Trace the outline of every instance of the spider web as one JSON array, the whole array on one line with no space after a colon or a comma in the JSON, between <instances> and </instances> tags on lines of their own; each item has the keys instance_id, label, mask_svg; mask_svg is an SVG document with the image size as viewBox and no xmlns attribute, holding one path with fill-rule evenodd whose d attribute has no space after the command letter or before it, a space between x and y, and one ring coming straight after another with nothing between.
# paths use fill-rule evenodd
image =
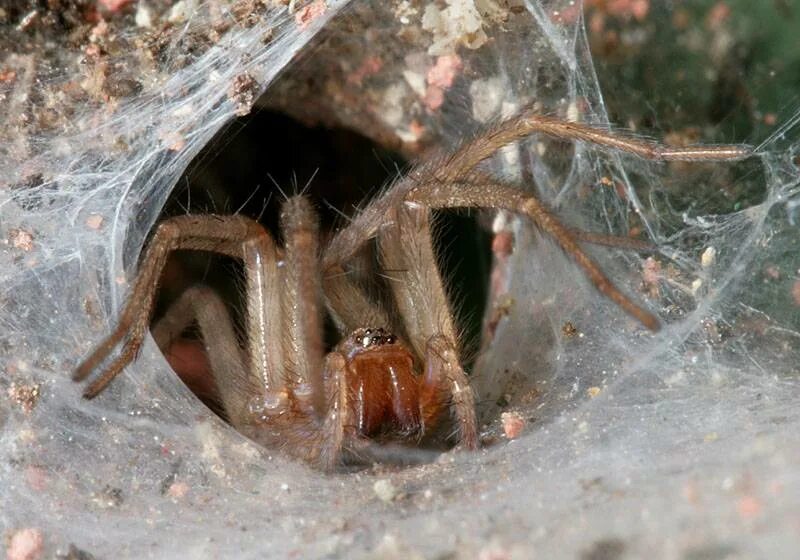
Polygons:
<instances>
[{"instance_id":1,"label":"spider web","mask_svg":"<svg viewBox=\"0 0 800 560\"><path fill-rule=\"evenodd\" d=\"M376 469L358 474L322 475L255 446L207 411L172 374L152 342L99 400L84 402L68 376L77 361L109 330L122 302L143 241L184 169L218 130L255 101L295 114L399 138L408 154L453 145L491 121L533 104L544 112L605 126L610 121L589 48L580 4L564 0L351 3L318 1L266 8L259 2L98 2L95 13L65 10L58 24L11 10L0 90L5 121L0 152L0 400L0 523L10 558L25 538L42 541L43 555L66 554L71 544L98 557L325 557L517 557L568 557L660 551L664 557L788 556L797 546L799 432L797 367L800 342L800 278L797 115L780 116L773 131L741 137L707 127L699 131L700 141L755 142L758 156L744 163L690 166L651 164L614 152L538 138L502 150L484 166L493 173L533 189L573 227L651 239L661 250L650 257L620 250L588 249L620 287L664 318L662 332L648 334L597 293L552 243L512 216L498 216L492 226L515 237L514 253L497 257L489 311L503 311L473 373L492 445L477 454L447 454L434 464L400 470ZM500 410L516 411L528 420L522 438L506 443L498 419ZM678 83L658 96L676 100L683 94ZM671 26L654 8L650 25ZM727 205L721 192L745 203ZM605 90L608 101L625 93Z\"/></svg>"}]
</instances>

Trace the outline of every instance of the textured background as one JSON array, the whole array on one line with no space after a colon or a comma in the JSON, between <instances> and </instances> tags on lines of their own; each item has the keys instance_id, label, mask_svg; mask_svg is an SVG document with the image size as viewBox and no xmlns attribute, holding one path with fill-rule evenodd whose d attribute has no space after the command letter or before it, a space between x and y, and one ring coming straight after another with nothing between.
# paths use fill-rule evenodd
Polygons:
<instances>
[{"instance_id":1,"label":"textured background","mask_svg":"<svg viewBox=\"0 0 800 560\"><path fill-rule=\"evenodd\" d=\"M75 2L52 8L4 6L0 75L4 123L0 159L0 526L9 558L29 542L40 557L82 552L101 557L235 557L614 558L650 556L685 559L790 558L800 542L800 415L797 411L799 316L797 113L798 48L791 32L799 15L795 3L698 2L651 5L645 1L586 2L587 39L577 4L570 2L478 2L455 0L439 4L396 2L383 4L322 2L265 8L260 2ZM303 122L350 126L409 157L422 157L430 147L453 145L489 118L536 101L544 111L615 126L674 142L746 142L759 146L761 158L730 166L651 165L628 157L536 139L487 163L490 170L533 187L571 223L594 230L651 235L666 256L655 263L607 249L593 252L619 284L662 315L669 326L656 336L644 333L594 292L560 253L512 217L498 227L516 235L515 252L501 268L490 310L511 301L472 373L484 404L487 446L476 454L450 454L415 468L378 467L355 473L323 475L253 445L210 414L175 377L152 343L103 397L87 404L67 376L76 362L112 326L146 235L188 163L236 113L245 113L266 87L258 106L277 108ZM507 442L500 434L500 409L516 411L529 420L521 438ZM577 338L561 334L567 320L579 328Z\"/></svg>"}]
</instances>

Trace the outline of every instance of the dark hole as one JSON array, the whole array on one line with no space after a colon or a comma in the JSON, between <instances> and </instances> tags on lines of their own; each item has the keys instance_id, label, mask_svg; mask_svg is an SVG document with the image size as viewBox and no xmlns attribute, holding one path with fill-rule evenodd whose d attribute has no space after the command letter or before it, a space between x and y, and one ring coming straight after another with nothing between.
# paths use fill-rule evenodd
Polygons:
<instances>
[{"instance_id":1,"label":"dark hole","mask_svg":"<svg viewBox=\"0 0 800 560\"><path fill-rule=\"evenodd\" d=\"M278 227L280 207L284 197L302 191L313 201L320 218L322 244L384 186L408 166L399 155L384 149L358 133L346 129L309 128L281 113L259 111L246 117L234 120L201 152L183 176L164 207L161 219L186 214L240 214L257 219L281 242ZM490 262L489 237L471 216L442 212L436 216L436 246L439 253L439 264L464 336L463 344L467 358L475 355L486 295ZM198 251L179 251L172 254L163 274L154 320L158 320L183 291L196 284L208 286L222 296L241 334L244 308L241 264L233 259ZM172 366L192 390L217 413L222 413L198 331L189 329L165 351ZM329 348L338 342L339 337L328 320L326 339Z\"/></svg>"}]
</instances>

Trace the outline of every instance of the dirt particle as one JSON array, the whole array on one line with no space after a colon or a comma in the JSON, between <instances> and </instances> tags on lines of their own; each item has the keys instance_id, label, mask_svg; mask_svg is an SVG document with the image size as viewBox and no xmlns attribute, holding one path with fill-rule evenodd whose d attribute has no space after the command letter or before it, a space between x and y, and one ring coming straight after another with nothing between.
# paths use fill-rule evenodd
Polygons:
<instances>
[{"instance_id":1,"label":"dirt particle","mask_svg":"<svg viewBox=\"0 0 800 560\"><path fill-rule=\"evenodd\" d=\"M593 387L590 387L586 390L587 394L590 398L594 398L598 396L601 392L601 388L596 386L591 386Z\"/></svg>"},{"instance_id":2,"label":"dirt particle","mask_svg":"<svg viewBox=\"0 0 800 560\"><path fill-rule=\"evenodd\" d=\"M120 10L132 1L130 0L98 0L98 5L105 10L111 13L114 13Z\"/></svg>"},{"instance_id":3,"label":"dirt particle","mask_svg":"<svg viewBox=\"0 0 800 560\"><path fill-rule=\"evenodd\" d=\"M713 266L716 260L716 249L712 246L708 246L703 252L701 256L701 265L705 270Z\"/></svg>"},{"instance_id":4,"label":"dirt particle","mask_svg":"<svg viewBox=\"0 0 800 560\"><path fill-rule=\"evenodd\" d=\"M708 28L714 30L718 29L727 21L731 14L731 8L725 2L721 1L715 4L708 13L706 19L706 24Z\"/></svg>"},{"instance_id":5,"label":"dirt particle","mask_svg":"<svg viewBox=\"0 0 800 560\"><path fill-rule=\"evenodd\" d=\"M30 413L35 407L40 397L40 384L30 384L26 385L22 384L12 383L7 390L7 394L10 400L17 404L26 414Z\"/></svg>"},{"instance_id":6,"label":"dirt particle","mask_svg":"<svg viewBox=\"0 0 800 560\"><path fill-rule=\"evenodd\" d=\"M186 145L186 140L184 136L179 132L175 131L171 131L164 134L162 140L167 149L174 152L178 152L182 150Z\"/></svg>"},{"instance_id":7,"label":"dirt particle","mask_svg":"<svg viewBox=\"0 0 800 560\"><path fill-rule=\"evenodd\" d=\"M439 87L430 85L427 89L423 101L424 105L430 112L434 112L442 106L444 102L444 90Z\"/></svg>"},{"instance_id":8,"label":"dirt particle","mask_svg":"<svg viewBox=\"0 0 800 560\"><path fill-rule=\"evenodd\" d=\"M239 116L245 116L249 113L259 91L259 83L248 73L243 73L235 78L229 89L229 97L236 105L235 113Z\"/></svg>"},{"instance_id":9,"label":"dirt particle","mask_svg":"<svg viewBox=\"0 0 800 560\"><path fill-rule=\"evenodd\" d=\"M20 31L27 31L33 28L37 23L40 19L40 13L34 9L29 12L21 18L16 28Z\"/></svg>"},{"instance_id":10,"label":"dirt particle","mask_svg":"<svg viewBox=\"0 0 800 560\"><path fill-rule=\"evenodd\" d=\"M658 297L659 293L659 285L662 274L662 267L660 262L652 257L648 257L644 263L642 273L642 289L652 298Z\"/></svg>"},{"instance_id":11,"label":"dirt particle","mask_svg":"<svg viewBox=\"0 0 800 560\"><path fill-rule=\"evenodd\" d=\"M501 415L501 420L505 436L508 439L515 439L519 437L524 429L526 424L525 418L519 412L503 412Z\"/></svg>"},{"instance_id":12,"label":"dirt particle","mask_svg":"<svg viewBox=\"0 0 800 560\"><path fill-rule=\"evenodd\" d=\"M463 63L460 57L454 53L450 55L444 55L437 58L435 64L427 71L426 80L429 86L437 87L444 90L450 88L453 84L457 76L463 67Z\"/></svg>"},{"instance_id":13,"label":"dirt particle","mask_svg":"<svg viewBox=\"0 0 800 560\"><path fill-rule=\"evenodd\" d=\"M86 220L86 226L93 230L97 230L101 227L104 220L103 216L99 214L91 214Z\"/></svg>"},{"instance_id":14,"label":"dirt particle","mask_svg":"<svg viewBox=\"0 0 800 560\"><path fill-rule=\"evenodd\" d=\"M767 265L764 270L765 275L772 280L778 280L781 276L781 272L779 267L774 265Z\"/></svg>"},{"instance_id":15,"label":"dirt particle","mask_svg":"<svg viewBox=\"0 0 800 560\"><path fill-rule=\"evenodd\" d=\"M379 499L385 503L390 503L397 497L398 493L397 489L389 479L380 479L373 484L373 490Z\"/></svg>"},{"instance_id":16,"label":"dirt particle","mask_svg":"<svg viewBox=\"0 0 800 560\"><path fill-rule=\"evenodd\" d=\"M314 20L326 13L327 7L325 0L316 0L302 8L295 13L295 22L300 29L305 30L312 24Z\"/></svg>"},{"instance_id":17,"label":"dirt particle","mask_svg":"<svg viewBox=\"0 0 800 560\"><path fill-rule=\"evenodd\" d=\"M167 21L172 24L177 24L181 23L187 19L187 13L189 9L186 2L182 0L178 2L173 4L167 15Z\"/></svg>"},{"instance_id":18,"label":"dirt particle","mask_svg":"<svg viewBox=\"0 0 800 560\"><path fill-rule=\"evenodd\" d=\"M740 517L744 519L750 519L759 515L763 509L761 501L756 497L751 495L747 495L740 498L737 502L736 508Z\"/></svg>"},{"instance_id":19,"label":"dirt particle","mask_svg":"<svg viewBox=\"0 0 800 560\"><path fill-rule=\"evenodd\" d=\"M13 247L27 252L33 250L33 235L29 232L22 229L12 229L9 233L9 237Z\"/></svg>"},{"instance_id":20,"label":"dirt particle","mask_svg":"<svg viewBox=\"0 0 800 560\"><path fill-rule=\"evenodd\" d=\"M153 16L149 7L144 3L138 3L134 18L135 23L138 27L142 28L149 29L153 27Z\"/></svg>"},{"instance_id":21,"label":"dirt particle","mask_svg":"<svg viewBox=\"0 0 800 560\"><path fill-rule=\"evenodd\" d=\"M43 550L43 536L41 530L34 528L26 528L15 531L10 537L7 542L6 560L36 560L41 558Z\"/></svg>"},{"instance_id":22,"label":"dirt particle","mask_svg":"<svg viewBox=\"0 0 800 560\"><path fill-rule=\"evenodd\" d=\"M566 338L571 338L577 335L579 331L571 321L566 321L562 327L562 333Z\"/></svg>"},{"instance_id":23,"label":"dirt particle","mask_svg":"<svg viewBox=\"0 0 800 560\"><path fill-rule=\"evenodd\" d=\"M16 71L12 69L4 69L0 71L0 83L9 83L13 82L16 78Z\"/></svg>"},{"instance_id":24,"label":"dirt particle","mask_svg":"<svg viewBox=\"0 0 800 560\"><path fill-rule=\"evenodd\" d=\"M188 493L190 488L188 484L182 481L178 481L173 483L167 488L166 494L171 498L176 499L181 499L185 497Z\"/></svg>"}]
</instances>

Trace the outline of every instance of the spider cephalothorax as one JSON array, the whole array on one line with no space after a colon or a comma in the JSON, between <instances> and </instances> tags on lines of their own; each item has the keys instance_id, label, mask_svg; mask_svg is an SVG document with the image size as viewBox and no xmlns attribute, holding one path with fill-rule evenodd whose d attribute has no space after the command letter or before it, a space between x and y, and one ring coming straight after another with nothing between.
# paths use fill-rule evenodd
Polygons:
<instances>
[{"instance_id":1,"label":"spider cephalothorax","mask_svg":"<svg viewBox=\"0 0 800 560\"><path fill-rule=\"evenodd\" d=\"M430 210L468 207L502 209L519 214L558 243L603 295L651 330L660 326L656 316L624 295L581 248L580 243L607 243L607 237L577 232L566 227L528 190L499 180L478 168L478 164L504 146L536 132L625 151L645 158L664 161L736 160L751 154L749 148L738 146L672 148L607 132L603 129L526 112L486 130L450 154L440 155L420 164L360 212L320 250L317 218L308 200L299 195L284 202L281 220L282 248L258 222L239 216L181 216L160 224L143 259L134 286L116 329L78 367L73 378L80 381L99 368L100 374L84 391L87 398L95 397L135 357L146 334L162 268L170 251L184 249L218 252L243 261L246 279L246 340L239 342L224 304L214 292L199 285L186 291L151 331L162 349L193 322L201 331L219 396L229 422L252 438L330 470L352 452L357 454L375 441L396 440L416 445L438 422L450 421L457 444L471 450L479 445L473 393L460 359L457 331L431 243ZM382 274L392 278L387 287L395 311L391 315L349 278L348 264L364 245L375 239ZM343 340L327 354L323 342L323 320L326 314L332 318ZM118 355L106 363L118 346Z\"/></svg>"}]
</instances>

